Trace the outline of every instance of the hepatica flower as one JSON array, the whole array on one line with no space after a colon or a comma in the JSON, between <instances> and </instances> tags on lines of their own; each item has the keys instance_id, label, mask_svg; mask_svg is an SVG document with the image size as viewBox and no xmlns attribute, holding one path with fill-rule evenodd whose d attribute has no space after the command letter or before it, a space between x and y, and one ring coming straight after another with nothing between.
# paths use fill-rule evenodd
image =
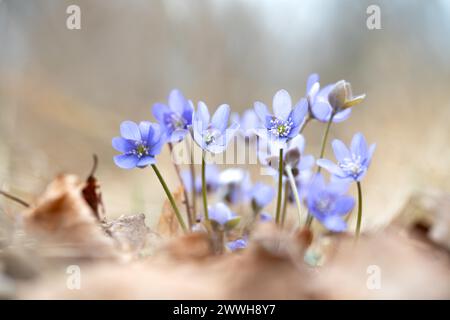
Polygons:
<instances>
[{"instance_id":1,"label":"hepatica flower","mask_svg":"<svg viewBox=\"0 0 450 320\"><path fill-rule=\"evenodd\" d=\"M199 101L197 111L193 113L192 133L194 140L201 149L213 153L221 153L226 149L229 142L233 137L239 128L238 124L234 123L229 127L227 128L230 115L230 108L227 104L220 105L211 118L208 109L205 103Z\"/></svg>"},{"instance_id":2,"label":"hepatica flower","mask_svg":"<svg viewBox=\"0 0 450 320\"><path fill-rule=\"evenodd\" d=\"M154 116L164 129L170 142L174 143L182 140L188 132L188 128L192 122L193 107L191 102L187 100L179 90L175 89L170 92L168 100L168 105L161 103L154 104L152 110Z\"/></svg>"},{"instance_id":3,"label":"hepatica flower","mask_svg":"<svg viewBox=\"0 0 450 320\"><path fill-rule=\"evenodd\" d=\"M255 135L256 131L255 129L257 129L260 125L260 121L258 117L253 109L247 109L240 117L238 113L233 113L231 116L233 121L239 124L239 130L240 134L244 137L251 137Z\"/></svg>"},{"instance_id":4,"label":"hepatica flower","mask_svg":"<svg viewBox=\"0 0 450 320\"><path fill-rule=\"evenodd\" d=\"M220 202L209 208L209 220L215 223L215 225L221 228L228 230L233 228L240 222L240 217L233 212L232 212L224 203Z\"/></svg>"},{"instance_id":5,"label":"hepatica flower","mask_svg":"<svg viewBox=\"0 0 450 320\"><path fill-rule=\"evenodd\" d=\"M249 195L251 188L251 183L250 176L248 172L242 169L236 168L230 168L221 172L219 176L219 181L222 197L227 203L231 204L235 204L249 200Z\"/></svg>"},{"instance_id":6,"label":"hepatica flower","mask_svg":"<svg viewBox=\"0 0 450 320\"><path fill-rule=\"evenodd\" d=\"M219 185L219 172L218 168L214 165L206 165L205 171L206 175L206 184L207 192L210 193L214 192L218 189ZM183 185L188 192L192 192L192 182L191 173L189 170L185 170L181 173L183 181ZM201 194L202 188L201 176L199 175L195 177L195 193Z\"/></svg>"},{"instance_id":7,"label":"hepatica flower","mask_svg":"<svg viewBox=\"0 0 450 320\"><path fill-rule=\"evenodd\" d=\"M361 103L365 98L365 94L353 96L351 84L345 80L341 80L334 84L327 85L317 93L311 101L311 112L316 119L322 122L328 122L331 116L333 115L333 122L340 122L345 120L351 115L351 107Z\"/></svg>"},{"instance_id":8,"label":"hepatica flower","mask_svg":"<svg viewBox=\"0 0 450 320\"><path fill-rule=\"evenodd\" d=\"M237 250L246 248L248 244L248 240L243 238L242 238L231 241L230 241L225 245L232 251L237 251Z\"/></svg>"},{"instance_id":9,"label":"hepatica flower","mask_svg":"<svg viewBox=\"0 0 450 320\"><path fill-rule=\"evenodd\" d=\"M303 155L305 147L305 140L303 136L299 134L286 144L286 150L283 155L283 158L285 165L291 168L294 176L298 175L302 172L310 169L314 164L314 157L311 155ZM279 173L276 168L278 168L279 156L279 146L265 139L261 139L259 147L260 147L258 154L260 162L267 167L267 174L275 176Z\"/></svg>"},{"instance_id":10,"label":"hepatica flower","mask_svg":"<svg viewBox=\"0 0 450 320\"><path fill-rule=\"evenodd\" d=\"M350 148L347 148L343 142L339 140L334 140L332 143L334 153L337 160L337 164L327 159L318 159L317 164L327 170L334 176L341 179L349 179L360 182L366 173L371 161L376 145L372 144L369 148L364 137L361 133L358 133L353 136Z\"/></svg>"},{"instance_id":11,"label":"hepatica flower","mask_svg":"<svg viewBox=\"0 0 450 320\"><path fill-rule=\"evenodd\" d=\"M251 188L250 193L250 197L252 202L252 206L257 210L254 210L258 212L265 207L270 204L273 199L275 195L275 191L273 187L269 185L262 183L257 183Z\"/></svg>"},{"instance_id":12,"label":"hepatica flower","mask_svg":"<svg viewBox=\"0 0 450 320\"><path fill-rule=\"evenodd\" d=\"M115 164L121 168L126 169L131 169L136 167L143 168L149 165L156 163L155 156L159 154L165 142L165 136L161 129L160 125L146 121L138 123L139 125L131 121L123 121L120 128L121 137L116 137L112 139L112 146L118 151L123 153L114 157Z\"/></svg>"},{"instance_id":13,"label":"hepatica flower","mask_svg":"<svg viewBox=\"0 0 450 320\"><path fill-rule=\"evenodd\" d=\"M321 174L317 174L310 183L306 201L310 213L329 230L336 232L340 232L345 231L347 227L343 217L353 209L355 202L351 196L345 195L348 189L348 184L341 181L333 181L328 184L326 184Z\"/></svg>"},{"instance_id":14,"label":"hepatica flower","mask_svg":"<svg viewBox=\"0 0 450 320\"><path fill-rule=\"evenodd\" d=\"M254 110L263 124L263 126L266 130L263 134L269 134L266 138L282 144L290 139L294 138L298 134L307 113L308 107L306 99L301 99L293 108L290 94L285 90L280 90L275 95L273 99L273 106L272 104L273 114L269 113L267 106L261 102L254 102Z\"/></svg>"}]
</instances>

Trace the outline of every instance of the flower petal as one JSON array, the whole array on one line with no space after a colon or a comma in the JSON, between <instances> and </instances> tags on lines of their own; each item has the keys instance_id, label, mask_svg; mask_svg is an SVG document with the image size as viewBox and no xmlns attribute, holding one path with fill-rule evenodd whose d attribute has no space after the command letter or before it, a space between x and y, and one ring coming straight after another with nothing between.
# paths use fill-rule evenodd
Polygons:
<instances>
[{"instance_id":1,"label":"flower petal","mask_svg":"<svg viewBox=\"0 0 450 320\"><path fill-rule=\"evenodd\" d=\"M319 82L319 75L317 73L313 73L308 77L307 82L306 91L309 96L311 94L311 90L314 85Z\"/></svg>"},{"instance_id":2,"label":"flower petal","mask_svg":"<svg viewBox=\"0 0 450 320\"><path fill-rule=\"evenodd\" d=\"M129 140L125 139L121 137L116 137L112 139L112 144L113 148L120 152L125 153L126 153L134 149L135 146L134 143Z\"/></svg>"},{"instance_id":3,"label":"flower petal","mask_svg":"<svg viewBox=\"0 0 450 320\"><path fill-rule=\"evenodd\" d=\"M148 121L143 121L139 123L139 128L141 137L141 141L151 141L152 138L154 133L152 126L152 123Z\"/></svg>"},{"instance_id":4,"label":"flower petal","mask_svg":"<svg viewBox=\"0 0 450 320\"><path fill-rule=\"evenodd\" d=\"M308 111L308 104L306 99L302 98L294 107L291 113L291 117L294 124L296 126L302 123L304 120Z\"/></svg>"},{"instance_id":5,"label":"flower petal","mask_svg":"<svg viewBox=\"0 0 450 320\"><path fill-rule=\"evenodd\" d=\"M346 175L345 174L339 166L338 166L333 162L327 159L318 159L316 162L318 166L319 166L325 169L331 173L332 174L340 177L344 177Z\"/></svg>"},{"instance_id":6,"label":"flower petal","mask_svg":"<svg viewBox=\"0 0 450 320\"><path fill-rule=\"evenodd\" d=\"M131 169L135 167L138 162L138 157L135 155L131 155L126 154L122 155L118 155L114 157L114 161L117 166L124 169Z\"/></svg>"},{"instance_id":7,"label":"flower petal","mask_svg":"<svg viewBox=\"0 0 450 320\"><path fill-rule=\"evenodd\" d=\"M152 108L152 113L155 118L159 123L163 124L164 122L164 114L170 112L170 110L168 106L164 104L160 103L155 103Z\"/></svg>"},{"instance_id":8,"label":"flower petal","mask_svg":"<svg viewBox=\"0 0 450 320\"><path fill-rule=\"evenodd\" d=\"M353 208L355 204L355 200L350 196L342 196L336 200L334 213L340 215L344 215L351 211Z\"/></svg>"},{"instance_id":9,"label":"flower petal","mask_svg":"<svg viewBox=\"0 0 450 320\"><path fill-rule=\"evenodd\" d=\"M254 103L254 108L255 112L259 119L262 123L265 123L266 119L269 114L269 112L267 106L263 103L258 101Z\"/></svg>"},{"instance_id":10,"label":"flower petal","mask_svg":"<svg viewBox=\"0 0 450 320\"><path fill-rule=\"evenodd\" d=\"M297 149L301 153L305 152L304 151L305 145L305 139L303 135L299 134L288 143L288 150Z\"/></svg>"},{"instance_id":11,"label":"flower petal","mask_svg":"<svg viewBox=\"0 0 450 320\"><path fill-rule=\"evenodd\" d=\"M141 139L141 136L138 125L132 121L125 121L121 123L120 128L121 136L125 138L126 139L138 141Z\"/></svg>"},{"instance_id":12,"label":"flower petal","mask_svg":"<svg viewBox=\"0 0 450 320\"><path fill-rule=\"evenodd\" d=\"M289 94L286 90L279 90L275 95L273 99L273 109L274 115L278 118L283 120L287 120L288 117L292 110L292 103L291 98Z\"/></svg>"},{"instance_id":13,"label":"flower petal","mask_svg":"<svg viewBox=\"0 0 450 320\"><path fill-rule=\"evenodd\" d=\"M170 92L169 96L168 101L170 109L175 112L179 115L182 115L185 109L188 105L188 102L183 95L180 90L176 89L174 89Z\"/></svg>"},{"instance_id":14,"label":"flower petal","mask_svg":"<svg viewBox=\"0 0 450 320\"><path fill-rule=\"evenodd\" d=\"M346 222L339 216L337 215L330 215L332 216L327 216L321 221L324 226L329 230L335 232L344 232L347 228Z\"/></svg>"},{"instance_id":15,"label":"flower petal","mask_svg":"<svg viewBox=\"0 0 450 320\"><path fill-rule=\"evenodd\" d=\"M344 162L342 161L346 158L351 158L351 156L350 152L346 146L341 140L336 139L332 141L332 147L336 158L338 162Z\"/></svg>"},{"instance_id":16,"label":"flower petal","mask_svg":"<svg viewBox=\"0 0 450 320\"><path fill-rule=\"evenodd\" d=\"M327 122L331 114L332 109L331 106L328 102L324 101L316 101L312 106L312 110L311 110L314 117L318 120L322 122Z\"/></svg>"},{"instance_id":17,"label":"flower petal","mask_svg":"<svg viewBox=\"0 0 450 320\"><path fill-rule=\"evenodd\" d=\"M298 165L298 169L299 171L303 171L311 169L314 165L315 161L314 156L310 155L305 155L300 158L300 161Z\"/></svg>"},{"instance_id":18,"label":"flower petal","mask_svg":"<svg viewBox=\"0 0 450 320\"><path fill-rule=\"evenodd\" d=\"M362 133L358 133L353 136L351 143L351 153L355 155L360 156L364 160L367 156L367 144L365 139Z\"/></svg>"},{"instance_id":19,"label":"flower petal","mask_svg":"<svg viewBox=\"0 0 450 320\"><path fill-rule=\"evenodd\" d=\"M204 102L200 101L198 104L198 106L196 114L197 120L201 122L203 127L202 131L203 130L206 129L210 121L210 116L208 108Z\"/></svg>"},{"instance_id":20,"label":"flower petal","mask_svg":"<svg viewBox=\"0 0 450 320\"><path fill-rule=\"evenodd\" d=\"M138 167L142 168L151 164L155 164L156 162L155 158L152 156L145 156L141 158L140 158L136 165Z\"/></svg>"},{"instance_id":21,"label":"flower petal","mask_svg":"<svg viewBox=\"0 0 450 320\"><path fill-rule=\"evenodd\" d=\"M218 129L220 132L224 132L228 124L228 122L230 114L230 109L229 105L225 104L220 105L212 117L211 122L214 128Z\"/></svg>"},{"instance_id":22,"label":"flower petal","mask_svg":"<svg viewBox=\"0 0 450 320\"><path fill-rule=\"evenodd\" d=\"M352 110L352 109L349 108L335 114L333 118L333 122L336 123L342 122L349 118L351 114Z\"/></svg>"}]
</instances>

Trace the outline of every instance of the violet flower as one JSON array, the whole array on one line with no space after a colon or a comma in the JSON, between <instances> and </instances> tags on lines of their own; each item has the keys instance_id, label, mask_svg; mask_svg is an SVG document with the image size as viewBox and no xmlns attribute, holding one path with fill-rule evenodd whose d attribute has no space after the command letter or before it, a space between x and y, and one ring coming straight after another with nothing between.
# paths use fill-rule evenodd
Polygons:
<instances>
[{"instance_id":1,"label":"violet flower","mask_svg":"<svg viewBox=\"0 0 450 320\"><path fill-rule=\"evenodd\" d=\"M188 129L192 122L193 107L191 102L187 100L179 90L175 89L170 92L168 99L168 105L161 103L154 103L152 110L154 116L166 132L169 142L174 143L181 141L189 133Z\"/></svg>"},{"instance_id":2,"label":"violet flower","mask_svg":"<svg viewBox=\"0 0 450 320\"><path fill-rule=\"evenodd\" d=\"M254 110L263 124L263 128L267 130L262 132L264 138L283 144L297 135L308 111L308 105L306 99L301 99L293 108L290 94L285 90L280 90L274 95L272 107L273 109L273 114L269 113L267 106L261 102L254 102Z\"/></svg>"},{"instance_id":3,"label":"violet flower","mask_svg":"<svg viewBox=\"0 0 450 320\"><path fill-rule=\"evenodd\" d=\"M229 127L227 128L230 115L230 108L227 104L220 105L211 118L208 109L205 103L199 101L197 111L193 113L192 130L192 135L194 140L201 149L213 153L221 153L226 149L229 142L233 137L239 128L238 124L234 123Z\"/></svg>"},{"instance_id":4,"label":"violet flower","mask_svg":"<svg viewBox=\"0 0 450 320\"><path fill-rule=\"evenodd\" d=\"M257 115L253 109L249 109L245 110L241 117L238 113L234 113L230 116L234 122L239 123L239 133L244 137L251 137L255 135L256 134L256 130L260 125L260 121Z\"/></svg>"},{"instance_id":5,"label":"violet flower","mask_svg":"<svg viewBox=\"0 0 450 320\"><path fill-rule=\"evenodd\" d=\"M250 192L250 196L252 203L252 207L256 210L254 211L258 212L271 203L275 196L275 191L273 187L269 185L262 183L257 183L251 188Z\"/></svg>"},{"instance_id":6,"label":"violet flower","mask_svg":"<svg viewBox=\"0 0 450 320\"><path fill-rule=\"evenodd\" d=\"M230 204L235 204L249 200L249 195L251 188L251 183L250 176L248 172L242 169L238 168L230 168L220 172L219 179L221 198Z\"/></svg>"},{"instance_id":7,"label":"violet flower","mask_svg":"<svg viewBox=\"0 0 450 320\"><path fill-rule=\"evenodd\" d=\"M216 165L206 165L205 171L206 181L206 185L207 193L213 193L218 189L219 185L219 171ZM192 178L190 170L185 170L181 172L184 187L188 192L192 192ZM195 178L195 194L201 194L202 188L201 176L197 175Z\"/></svg>"},{"instance_id":8,"label":"violet flower","mask_svg":"<svg viewBox=\"0 0 450 320\"><path fill-rule=\"evenodd\" d=\"M112 139L112 146L118 151L124 154L114 156L114 163L121 168L126 169L131 169L136 167L143 168L156 162L155 156L159 154L163 146L166 141L165 136L159 124L143 121L138 126L135 122L129 121L125 121L121 123L120 129L121 137L116 137Z\"/></svg>"},{"instance_id":9,"label":"violet flower","mask_svg":"<svg viewBox=\"0 0 450 320\"><path fill-rule=\"evenodd\" d=\"M371 162L371 161L376 145L372 144L369 148L364 137L361 133L356 133L352 139L350 149L341 141L336 139L332 143L334 153L337 160L337 164L327 159L318 159L317 164L331 173L335 177L342 179L348 179L360 182L365 175Z\"/></svg>"},{"instance_id":10,"label":"violet flower","mask_svg":"<svg viewBox=\"0 0 450 320\"><path fill-rule=\"evenodd\" d=\"M209 219L211 222L215 222L216 225L222 228L231 229L235 227L240 221L240 217L233 212L223 203L219 202L208 209L209 215Z\"/></svg>"},{"instance_id":11,"label":"violet flower","mask_svg":"<svg viewBox=\"0 0 450 320\"><path fill-rule=\"evenodd\" d=\"M327 85L318 92L310 102L311 112L316 119L322 122L328 122L332 114L333 116L333 122L341 122L347 119L351 113L351 107L361 103L365 98L365 94L357 96L353 96L351 84L345 80L341 80L334 84Z\"/></svg>"},{"instance_id":12,"label":"violet flower","mask_svg":"<svg viewBox=\"0 0 450 320\"><path fill-rule=\"evenodd\" d=\"M246 248L248 244L248 240L244 238L240 238L235 240L227 242L227 244L226 245L229 250L233 251L237 251L237 250Z\"/></svg>"},{"instance_id":13,"label":"violet flower","mask_svg":"<svg viewBox=\"0 0 450 320\"><path fill-rule=\"evenodd\" d=\"M330 231L339 232L345 231L347 227L346 223L343 217L353 209L355 202L351 196L345 195L348 189L348 184L341 181L333 181L326 185L322 174L317 174L310 183L306 202L310 213Z\"/></svg>"}]
</instances>

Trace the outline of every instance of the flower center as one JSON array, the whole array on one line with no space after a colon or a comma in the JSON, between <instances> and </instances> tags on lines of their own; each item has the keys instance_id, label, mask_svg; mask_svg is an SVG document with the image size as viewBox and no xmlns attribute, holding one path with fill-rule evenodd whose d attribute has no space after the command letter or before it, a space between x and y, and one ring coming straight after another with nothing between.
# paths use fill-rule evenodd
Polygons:
<instances>
[{"instance_id":1,"label":"flower center","mask_svg":"<svg viewBox=\"0 0 450 320\"><path fill-rule=\"evenodd\" d=\"M316 201L316 203L315 204L318 211L324 213L330 212L333 208L334 202L332 197L328 194L323 194L325 195L321 195L320 199Z\"/></svg>"},{"instance_id":2,"label":"flower center","mask_svg":"<svg viewBox=\"0 0 450 320\"><path fill-rule=\"evenodd\" d=\"M353 177L357 177L363 170L362 165L362 161L360 156L355 156L353 154L351 158L344 158L342 162L339 162L339 166L344 172Z\"/></svg>"},{"instance_id":3,"label":"flower center","mask_svg":"<svg viewBox=\"0 0 450 320\"><path fill-rule=\"evenodd\" d=\"M274 135L278 137L282 137L283 138L288 136L292 128L293 124L292 118L288 118L286 122L278 118L274 117L271 118L269 125L269 131Z\"/></svg>"},{"instance_id":4,"label":"flower center","mask_svg":"<svg viewBox=\"0 0 450 320\"><path fill-rule=\"evenodd\" d=\"M130 152L135 155L136 155L140 158L144 156L150 155L149 154L149 149L143 142L137 141L135 143L135 149Z\"/></svg>"},{"instance_id":5,"label":"flower center","mask_svg":"<svg viewBox=\"0 0 450 320\"><path fill-rule=\"evenodd\" d=\"M215 142L216 140L220 135L220 131L214 128L210 128L208 129L207 129L205 134L204 137L204 142L207 144L205 145L209 145Z\"/></svg>"},{"instance_id":6,"label":"flower center","mask_svg":"<svg viewBox=\"0 0 450 320\"><path fill-rule=\"evenodd\" d=\"M164 122L166 126L170 131L174 131L178 129L185 129L186 125L186 121L183 118L183 117L174 112L169 112L171 113L166 113L164 116Z\"/></svg>"}]
</instances>

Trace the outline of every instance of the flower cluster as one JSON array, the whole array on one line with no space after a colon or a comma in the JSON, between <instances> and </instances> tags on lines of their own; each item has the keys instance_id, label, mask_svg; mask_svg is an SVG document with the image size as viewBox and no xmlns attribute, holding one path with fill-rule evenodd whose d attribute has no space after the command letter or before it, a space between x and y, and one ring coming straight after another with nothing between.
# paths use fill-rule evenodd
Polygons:
<instances>
[{"instance_id":1,"label":"flower cluster","mask_svg":"<svg viewBox=\"0 0 450 320\"><path fill-rule=\"evenodd\" d=\"M121 154L114 157L116 165L124 169L152 167L165 191L182 228L187 232L199 231L217 235L213 239L221 239L219 246L232 251L245 248L254 223L273 222L283 227L291 205L295 204L298 212L298 226L311 228L314 218L329 231L342 232L347 230L347 215L353 211L356 201L349 193L351 183L356 182L358 193L358 209L356 235L360 232L362 212L362 199L361 182L370 165L375 148L374 144L369 146L361 133L355 134L349 148L341 140L335 140L331 143L337 162L326 159L325 154L330 124L345 121L351 114L352 108L364 100L365 95L354 96L349 82L343 80L321 87L318 74L311 74L306 83L306 94L293 104L290 94L285 90L276 91L273 99L271 112L263 102L255 102L253 109L246 110L242 115L232 113L228 104L221 104L212 115L204 102L198 102L197 107L176 88L170 92L167 104L157 103L153 105L152 112L158 123L125 121L120 126L121 136L113 138L112 145ZM183 186L186 208L184 215L179 209L163 177L156 165L156 157L167 143L172 153L173 146L185 140L191 146L201 150L201 168L200 173L193 160L193 147L189 150L191 161L188 168L181 170L179 164L174 163L175 170ZM242 168L227 168L222 170L207 161L207 155L216 155L225 151L236 134L240 135L245 144L254 144L256 153L265 173L275 181L274 185L269 181L252 183L251 173ZM320 154L316 157L305 153L306 144L303 132L308 123L314 120L325 123ZM322 167L330 173L330 182L326 181L321 171ZM267 212L274 202L273 215Z\"/></svg>"}]
</instances>

